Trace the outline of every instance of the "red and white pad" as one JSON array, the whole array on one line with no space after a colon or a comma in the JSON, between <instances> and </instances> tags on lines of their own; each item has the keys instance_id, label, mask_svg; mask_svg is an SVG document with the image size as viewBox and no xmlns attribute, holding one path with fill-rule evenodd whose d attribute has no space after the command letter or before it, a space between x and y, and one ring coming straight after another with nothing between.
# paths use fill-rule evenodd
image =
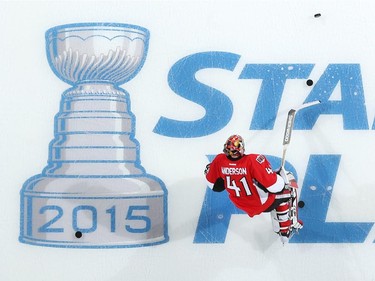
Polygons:
<instances>
[{"instance_id":1,"label":"red and white pad","mask_svg":"<svg viewBox=\"0 0 375 281\"><path fill-rule=\"evenodd\" d=\"M273 230L280 236L282 243L288 242L291 237L303 227L302 221L298 220L297 191L298 186L296 181L292 173L286 171L285 176L286 181L287 179L286 187L283 193L277 195L275 199L290 198L287 202L282 203L271 212L271 218L273 226Z\"/></svg>"}]
</instances>

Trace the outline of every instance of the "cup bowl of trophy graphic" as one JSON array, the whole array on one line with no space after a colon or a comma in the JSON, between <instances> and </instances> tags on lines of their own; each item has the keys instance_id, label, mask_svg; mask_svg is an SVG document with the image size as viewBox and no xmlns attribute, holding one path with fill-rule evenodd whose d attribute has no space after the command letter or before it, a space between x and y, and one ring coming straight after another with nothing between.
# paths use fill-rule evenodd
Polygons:
<instances>
[{"instance_id":1,"label":"cup bowl of trophy graphic","mask_svg":"<svg viewBox=\"0 0 375 281\"><path fill-rule=\"evenodd\" d=\"M71 24L59 26L49 29L46 33L46 49L49 64L56 75L62 80L69 84L74 85L86 83L106 83L118 85L125 83L134 77L143 66L147 52L148 46L149 34L148 30L142 27L128 24L100 23L82 23L78 24Z\"/></svg>"}]
</instances>

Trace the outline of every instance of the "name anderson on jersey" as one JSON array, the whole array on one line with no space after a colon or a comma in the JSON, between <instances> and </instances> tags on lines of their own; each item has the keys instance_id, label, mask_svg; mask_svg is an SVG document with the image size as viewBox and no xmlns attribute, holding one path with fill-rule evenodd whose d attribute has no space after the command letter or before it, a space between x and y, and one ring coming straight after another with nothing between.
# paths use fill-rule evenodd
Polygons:
<instances>
[{"instance_id":1,"label":"name anderson on jersey","mask_svg":"<svg viewBox=\"0 0 375 281\"><path fill-rule=\"evenodd\" d=\"M247 173L247 172L246 168L235 168L223 167L221 168L222 174L227 175L246 175Z\"/></svg>"}]
</instances>

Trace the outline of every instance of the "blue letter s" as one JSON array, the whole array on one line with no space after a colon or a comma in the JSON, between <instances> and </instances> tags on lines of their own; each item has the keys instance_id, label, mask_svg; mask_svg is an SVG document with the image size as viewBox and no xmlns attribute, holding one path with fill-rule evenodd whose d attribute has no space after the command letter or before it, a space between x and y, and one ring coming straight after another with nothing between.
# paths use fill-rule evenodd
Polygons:
<instances>
[{"instance_id":1,"label":"blue letter s","mask_svg":"<svg viewBox=\"0 0 375 281\"><path fill-rule=\"evenodd\" d=\"M198 120L192 121L179 121L163 117L160 118L153 131L158 134L171 137L182 138L190 138L208 135L218 131L224 127L230 121L233 111L233 105L229 98L223 93L196 80L195 75L199 70L209 68L218 68L232 71L239 60L240 56L236 54L224 52L206 52L190 55L180 60L172 66L168 76L168 81L172 90L177 94L204 107L206 113L204 117Z\"/></svg>"}]
</instances>

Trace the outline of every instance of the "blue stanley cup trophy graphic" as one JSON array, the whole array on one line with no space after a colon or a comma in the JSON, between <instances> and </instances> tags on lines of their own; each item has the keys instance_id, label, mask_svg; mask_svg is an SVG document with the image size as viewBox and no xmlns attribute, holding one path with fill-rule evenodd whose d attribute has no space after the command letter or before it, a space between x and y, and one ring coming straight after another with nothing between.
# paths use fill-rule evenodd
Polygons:
<instances>
[{"instance_id":1,"label":"blue stanley cup trophy graphic","mask_svg":"<svg viewBox=\"0 0 375 281\"><path fill-rule=\"evenodd\" d=\"M72 86L62 94L60 109L55 118L54 138L50 144L48 164L42 173L31 178L25 183L21 191L21 211L20 242L44 246L88 248L128 247L160 244L168 241L167 226L167 191L161 179L146 173L140 162L140 148L135 136L135 117L130 110L129 94L118 86L133 78L143 66L148 48L149 33L147 29L135 25L108 23L83 23L59 26L49 29L46 33L46 47L49 64L59 78Z\"/></svg>"}]
</instances>

